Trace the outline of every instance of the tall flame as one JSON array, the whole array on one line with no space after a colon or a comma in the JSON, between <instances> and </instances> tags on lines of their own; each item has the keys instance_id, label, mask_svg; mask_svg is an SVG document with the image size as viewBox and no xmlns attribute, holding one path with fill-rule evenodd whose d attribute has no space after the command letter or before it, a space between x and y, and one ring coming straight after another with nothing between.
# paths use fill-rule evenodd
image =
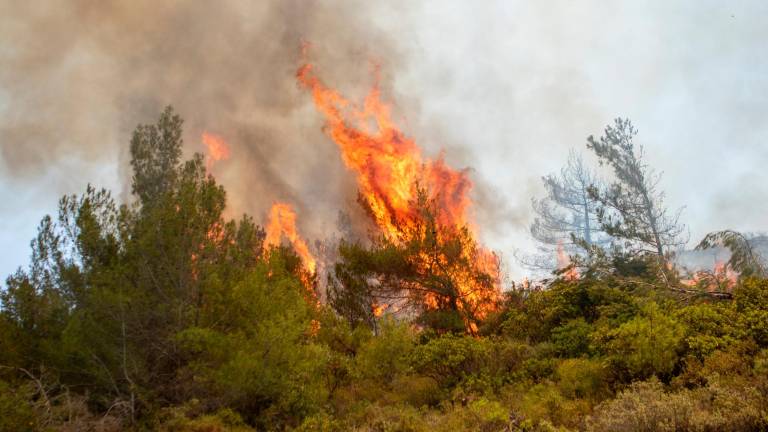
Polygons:
<instances>
[{"instance_id":1,"label":"tall flame","mask_svg":"<svg viewBox=\"0 0 768 432\"><path fill-rule=\"evenodd\" d=\"M416 197L416 184L424 187L436 201L441 211L439 223L448 226L463 226L467 224L466 215L470 202L468 193L472 185L465 171L458 171L446 166L442 156L435 160L424 159L414 140L404 135L390 119L390 106L380 100L380 89L375 85L365 99L362 109L349 113L356 120L352 125L343 110L352 104L334 90L327 87L312 73L312 65L308 64L299 69L298 78L301 84L312 91L316 108L325 115L327 133L340 147L344 164L357 174L358 186L371 211L376 222L390 238L395 239L401 234L394 224L396 220L408 219L414 210L410 202ZM369 124L376 124L373 131Z\"/></svg>"},{"instance_id":2,"label":"tall flame","mask_svg":"<svg viewBox=\"0 0 768 432\"><path fill-rule=\"evenodd\" d=\"M278 203L274 203L270 211L268 223L266 227L266 236L264 242L265 247L279 246L283 237L287 239L301 260L305 269L314 274L317 266L315 258L310 252L306 242L299 235L296 226L297 215L288 203Z\"/></svg>"},{"instance_id":3,"label":"tall flame","mask_svg":"<svg viewBox=\"0 0 768 432\"><path fill-rule=\"evenodd\" d=\"M220 136L207 132L202 132L202 141L206 147L207 151L206 158L206 167L209 172L215 162L228 159L230 156L230 150L225 140Z\"/></svg>"},{"instance_id":4,"label":"tall flame","mask_svg":"<svg viewBox=\"0 0 768 432\"><path fill-rule=\"evenodd\" d=\"M403 240L404 231L402 225L419 219L413 204L421 187L439 210L437 220L438 226L454 229L470 227L467 215L471 202L469 195L472 184L465 170L456 170L448 166L441 155L435 160L424 158L415 141L404 134L391 119L390 106L382 101L378 85L373 86L361 107L356 107L335 90L326 86L313 72L313 64L304 64L296 74L300 84L311 91L315 106L325 117L325 131L339 146L344 164L356 174L360 195L369 209L374 222L388 239L397 242ZM479 247L472 250L469 244L463 252L465 257L474 261L476 269L489 275L495 280L493 292L479 287L470 279L457 281L460 296L467 300L480 318L493 308L500 295L498 257L490 251Z\"/></svg>"}]
</instances>

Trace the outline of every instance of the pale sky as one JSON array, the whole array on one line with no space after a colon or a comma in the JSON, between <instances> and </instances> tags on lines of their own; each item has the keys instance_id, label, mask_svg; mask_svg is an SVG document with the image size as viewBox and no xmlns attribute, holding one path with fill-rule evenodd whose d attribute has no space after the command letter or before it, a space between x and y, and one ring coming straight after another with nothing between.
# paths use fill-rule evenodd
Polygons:
<instances>
[{"instance_id":1,"label":"pale sky","mask_svg":"<svg viewBox=\"0 0 768 432\"><path fill-rule=\"evenodd\" d=\"M636 140L645 146L648 163L665 174L661 183L670 208L686 207L682 219L689 227L693 244L709 231L728 228L749 231L768 231L768 121L768 1L645 1L641 2L571 1L406 1L369 3L337 1L305 12L300 1L286 12L281 7L241 7L213 23L194 23L206 15L182 2L157 12L165 20L130 33L144 19L125 6L101 13L121 13L120 19L69 38L79 27L84 5L60 11L46 9L55 2L20 8L17 1L0 0L0 245L0 273L4 276L28 262L30 241L42 215L53 212L61 194L81 193L87 183L108 187L121 197L126 187L125 152L131 128L138 122L152 122L163 104L181 105L189 128L188 151L200 150L194 138L201 127L229 124L221 118L237 115L242 148L263 158L263 145L279 145L283 150L268 165L304 206L314 206L299 178L317 175L317 164L336 164L333 147L319 132L320 116L313 113L310 98L288 85L284 103L276 89L258 103L286 106L269 114L271 123L297 118L287 123L297 134L267 132L266 119L243 102L222 104L221 92L259 88L256 82L272 73L291 81L295 58L272 68L271 54L303 37L312 40L318 59L340 59L355 81L368 74L364 61L345 61L353 56L376 60L388 82L386 98L392 100L405 130L433 157L441 150L455 168L469 167L477 188L477 217L484 242L501 252L514 278L525 274L514 262L513 249L531 247L527 226L531 221L530 198L542 192L540 176L559 170L572 146L586 153L586 136L597 135L617 116L630 117L640 133ZM145 49L168 43L160 30L169 23L190 28L190 34L172 42L185 56L168 55L159 49L146 64ZM241 209L262 209L243 204L246 188L234 178L243 171L222 168L221 179ZM217 82L217 63L230 61L229 56L237 56L233 82ZM240 34L227 39L229 31L253 36L247 53L237 49ZM147 78L128 80L126 68L133 76L171 70L149 86ZM283 161L305 156L318 163L285 167ZM215 52L195 49L195 41L214 44ZM334 20L336 7L348 25L326 25ZM332 71L331 77L338 86L347 72ZM283 20L261 19L259 14L276 14ZM327 214L333 214L338 201L329 201ZM296 144L305 136L315 147Z\"/></svg>"}]
</instances>

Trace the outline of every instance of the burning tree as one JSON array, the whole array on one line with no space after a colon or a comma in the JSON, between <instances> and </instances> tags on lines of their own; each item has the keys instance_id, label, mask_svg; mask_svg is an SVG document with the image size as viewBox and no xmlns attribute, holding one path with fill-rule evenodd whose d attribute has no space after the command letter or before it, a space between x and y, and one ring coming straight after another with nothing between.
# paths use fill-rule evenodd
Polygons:
<instances>
[{"instance_id":1,"label":"burning tree","mask_svg":"<svg viewBox=\"0 0 768 432\"><path fill-rule=\"evenodd\" d=\"M341 261L336 264L328 295L333 306L352 322L372 322L372 318L383 311L382 307L396 313L415 315L421 324L439 330L447 331L476 330L481 320L495 308L499 299L496 275L498 260L476 244L467 227L443 226L438 223L440 210L433 200L428 199L425 191L421 189L413 206L417 213L413 219L397 221L392 225L400 230L397 240L382 235L375 239L370 247L347 243L340 245Z\"/></svg>"},{"instance_id":2,"label":"burning tree","mask_svg":"<svg viewBox=\"0 0 768 432\"><path fill-rule=\"evenodd\" d=\"M340 249L346 262L336 268L336 285L329 291L332 298L345 299L344 314L356 310L361 320L366 317L368 308L375 314L391 302L393 309L405 305L419 310L422 317L429 311L454 311L468 330L476 329L477 321L494 308L500 296L499 279L499 262L496 255L478 245L467 216L471 201L469 194L472 185L466 172L452 169L440 158L434 160L423 158L417 144L397 128L390 116L390 107L381 101L378 87L374 86L359 110L338 92L324 85L313 73L313 64L304 64L297 73L298 82L312 92L315 106L326 118L325 131L340 148L344 164L356 174L359 191L359 200L380 232L372 248L366 249L358 245L345 245ZM366 301L370 303L352 307L350 300Z\"/></svg>"}]
</instances>

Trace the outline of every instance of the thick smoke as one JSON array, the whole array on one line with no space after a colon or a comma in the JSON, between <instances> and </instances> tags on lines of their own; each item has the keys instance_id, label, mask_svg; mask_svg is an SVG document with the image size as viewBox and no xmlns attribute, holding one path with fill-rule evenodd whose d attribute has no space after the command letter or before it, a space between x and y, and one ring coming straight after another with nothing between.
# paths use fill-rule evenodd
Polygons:
<instances>
[{"instance_id":1,"label":"thick smoke","mask_svg":"<svg viewBox=\"0 0 768 432\"><path fill-rule=\"evenodd\" d=\"M387 68L398 68L398 56L387 37L372 29L366 11L346 2L276 1L242 2L161 2L144 0L127 2L6 2L0 23L0 38L7 42L0 52L0 100L9 102L0 118L0 160L3 175L22 181L42 176L68 160L97 164L118 163L125 200L128 192L127 143L135 125L154 121L164 106L171 103L185 119L185 148L187 152L203 151L200 135L204 129L223 136L232 148L230 160L217 163L212 170L228 190L232 216L248 211L260 221L273 201L288 201L298 208L302 225L335 220L338 209L354 192L354 180L346 173L334 144L321 133L321 120L312 107L311 98L296 85L295 72L301 61L301 41L311 41L310 54L325 78L353 93L370 83L371 52L387 61ZM58 193L73 192L66 180ZM316 225L309 228L317 235L324 228Z\"/></svg>"},{"instance_id":2,"label":"thick smoke","mask_svg":"<svg viewBox=\"0 0 768 432\"><path fill-rule=\"evenodd\" d=\"M0 261L19 263L23 248L44 208L51 212L56 195L81 191L87 181L127 190L127 145L132 129L140 122L152 122L165 104L173 104L186 121L186 151L203 151L199 136L204 129L222 136L232 144L232 157L212 168L229 193L231 217L246 211L262 221L272 200L288 201L298 210L300 227L307 237L318 238L333 230L338 209L355 209L355 181L343 166L336 146L321 133L322 120L294 79L303 39L312 43L309 55L321 78L353 100L360 100L371 81L371 61L381 64L383 97L395 103L394 118L431 158L444 148L446 161L454 168L471 167L480 237L509 256L514 248L529 249L530 197L543 194L540 177L561 168L571 147L585 151L585 137L598 133L617 116L629 116L640 130L638 142L646 146L649 164L665 174L661 187L667 191L670 208L687 207L683 217L695 242L709 231L727 228L749 231L765 231L768 129L763 125L768 103L768 57L763 45L768 35L768 2L757 0L723 2L692 0L611 3L599 0L538 2L435 0L375 2L289 0L155 2L144 0L117 2L28 2L0 0L0 199L0 230L11 247L0 251Z\"/></svg>"}]
</instances>

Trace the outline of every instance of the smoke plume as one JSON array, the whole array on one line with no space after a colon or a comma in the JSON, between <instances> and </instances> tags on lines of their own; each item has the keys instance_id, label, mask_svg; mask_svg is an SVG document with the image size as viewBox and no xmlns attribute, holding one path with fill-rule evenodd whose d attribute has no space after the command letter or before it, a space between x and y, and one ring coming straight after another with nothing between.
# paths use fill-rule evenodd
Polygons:
<instances>
[{"instance_id":1,"label":"smoke plume","mask_svg":"<svg viewBox=\"0 0 768 432\"><path fill-rule=\"evenodd\" d=\"M353 195L353 180L346 174L334 144L321 133L321 120L312 109L310 97L296 85L295 72L300 62L302 41L311 41L311 52L326 78L353 93L369 84L371 53L386 59L387 68L398 68L398 56L388 39L370 27L365 11L348 2L281 1L161 2L143 0L127 2L76 1L51 3L6 2L4 18L0 18L0 38L9 42L0 53L0 101L9 101L0 118L0 162L3 174L21 181L49 173L52 168L73 160L80 164L112 164L119 167L124 199L128 199L127 145L132 129L139 123L152 123L165 105L172 104L185 120L185 152L203 151L200 134L207 130L224 138L231 147L231 159L215 165L214 174L227 187L232 216L245 211L262 220L273 201L287 201L298 207L299 215L312 211L312 221L334 221L340 204ZM65 181L58 193L71 192ZM299 218L304 225L309 218Z\"/></svg>"}]
</instances>

